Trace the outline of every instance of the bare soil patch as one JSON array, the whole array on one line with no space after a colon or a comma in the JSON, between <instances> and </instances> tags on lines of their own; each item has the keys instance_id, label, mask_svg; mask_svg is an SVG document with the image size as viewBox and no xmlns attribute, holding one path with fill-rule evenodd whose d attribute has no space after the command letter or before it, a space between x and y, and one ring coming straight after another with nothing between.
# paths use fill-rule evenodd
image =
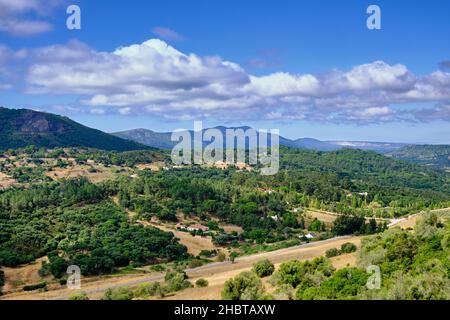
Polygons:
<instances>
[{"instance_id":1,"label":"bare soil patch","mask_svg":"<svg viewBox=\"0 0 450 320\"><path fill-rule=\"evenodd\" d=\"M0 173L0 189L5 189L10 187L16 184L17 182L16 180L9 176L1 172Z\"/></svg>"}]
</instances>

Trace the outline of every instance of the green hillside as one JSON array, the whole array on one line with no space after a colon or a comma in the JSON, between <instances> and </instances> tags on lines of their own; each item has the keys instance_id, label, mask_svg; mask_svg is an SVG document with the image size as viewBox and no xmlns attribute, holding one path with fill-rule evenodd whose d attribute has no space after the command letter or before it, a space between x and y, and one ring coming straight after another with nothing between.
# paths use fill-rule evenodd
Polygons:
<instances>
[{"instance_id":1,"label":"green hillside","mask_svg":"<svg viewBox=\"0 0 450 320\"><path fill-rule=\"evenodd\" d=\"M0 150L14 149L34 145L38 147L54 148L57 147L87 147L105 150L126 151L147 149L149 148L140 144L107 134L101 131L89 128L69 119L69 118L47 113L24 109L9 109L0 107Z\"/></svg>"},{"instance_id":2,"label":"green hillside","mask_svg":"<svg viewBox=\"0 0 450 320\"><path fill-rule=\"evenodd\" d=\"M398 159L406 160L412 162L432 167L441 168L450 168L450 145L411 145L389 153L388 156Z\"/></svg>"}]
</instances>

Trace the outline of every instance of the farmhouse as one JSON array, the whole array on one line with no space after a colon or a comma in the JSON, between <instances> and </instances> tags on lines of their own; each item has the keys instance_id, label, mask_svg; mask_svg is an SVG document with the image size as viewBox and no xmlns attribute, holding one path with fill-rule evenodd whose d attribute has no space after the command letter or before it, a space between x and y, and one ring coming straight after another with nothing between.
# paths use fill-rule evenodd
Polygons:
<instances>
[{"instance_id":1,"label":"farmhouse","mask_svg":"<svg viewBox=\"0 0 450 320\"><path fill-rule=\"evenodd\" d=\"M196 232L198 231L207 232L209 231L209 227L204 226L199 224L194 224L189 226L185 226L181 224L177 224L176 228L181 230L185 230L191 232Z\"/></svg>"}]
</instances>

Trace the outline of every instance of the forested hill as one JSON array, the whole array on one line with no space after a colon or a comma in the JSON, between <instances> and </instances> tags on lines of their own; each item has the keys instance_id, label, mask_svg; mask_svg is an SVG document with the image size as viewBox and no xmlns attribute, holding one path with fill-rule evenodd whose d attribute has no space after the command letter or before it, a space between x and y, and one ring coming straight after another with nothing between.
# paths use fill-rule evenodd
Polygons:
<instances>
[{"instance_id":1,"label":"forested hill","mask_svg":"<svg viewBox=\"0 0 450 320\"><path fill-rule=\"evenodd\" d=\"M450 145L413 145L411 146L407 146L389 153L387 155L397 159L405 160L436 168L450 169Z\"/></svg>"},{"instance_id":2,"label":"forested hill","mask_svg":"<svg viewBox=\"0 0 450 320\"><path fill-rule=\"evenodd\" d=\"M105 150L126 151L148 149L148 147L131 141L107 134L101 131L89 128L69 119L69 118L47 113L24 109L10 109L0 107L0 150L12 149L34 145L38 147L54 148L57 147L87 147Z\"/></svg>"},{"instance_id":3,"label":"forested hill","mask_svg":"<svg viewBox=\"0 0 450 320\"><path fill-rule=\"evenodd\" d=\"M361 193L368 192L369 197L387 205L392 201L400 198L407 199L431 199L448 200L450 196L450 174L441 170L437 170L412 163L393 159L374 152L347 149L331 152L319 152L285 148L281 148L281 168L289 171L290 180L303 184L300 188L306 188L312 184L317 185L315 191L321 193L334 193L333 185L338 190L344 189ZM327 194L326 198L333 197Z\"/></svg>"}]
</instances>

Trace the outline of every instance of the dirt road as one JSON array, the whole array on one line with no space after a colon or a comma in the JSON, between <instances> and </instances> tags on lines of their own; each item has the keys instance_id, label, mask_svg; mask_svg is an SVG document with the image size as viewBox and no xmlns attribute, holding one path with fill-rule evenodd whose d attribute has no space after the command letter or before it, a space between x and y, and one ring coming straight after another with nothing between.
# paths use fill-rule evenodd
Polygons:
<instances>
[{"instance_id":1,"label":"dirt road","mask_svg":"<svg viewBox=\"0 0 450 320\"><path fill-rule=\"evenodd\" d=\"M339 247L346 242L350 242L360 246L361 237L347 237L349 236L330 239L265 253L237 258L234 264L228 261L209 264L198 268L185 270L193 283L197 278L206 278L210 283L209 287L201 289L195 288L186 290L170 298L181 299L219 299L221 290L226 280L243 271L251 269L254 263L262 259L267 258L271 260L274 264L278 264L295 259L302 260L312 259L324 255L326 250L332 248ZM99 299L108 288L131 287L139 285L139 284L163 280L165 274L156 274L154 275L134 275L103 279L86 284L79 290L60 289L46 292L16 293L1 297L0 299L19 300L63 300L68 298L72 295L82 291L87 293L92 299Z\"/></svg>"}]
</instances>

